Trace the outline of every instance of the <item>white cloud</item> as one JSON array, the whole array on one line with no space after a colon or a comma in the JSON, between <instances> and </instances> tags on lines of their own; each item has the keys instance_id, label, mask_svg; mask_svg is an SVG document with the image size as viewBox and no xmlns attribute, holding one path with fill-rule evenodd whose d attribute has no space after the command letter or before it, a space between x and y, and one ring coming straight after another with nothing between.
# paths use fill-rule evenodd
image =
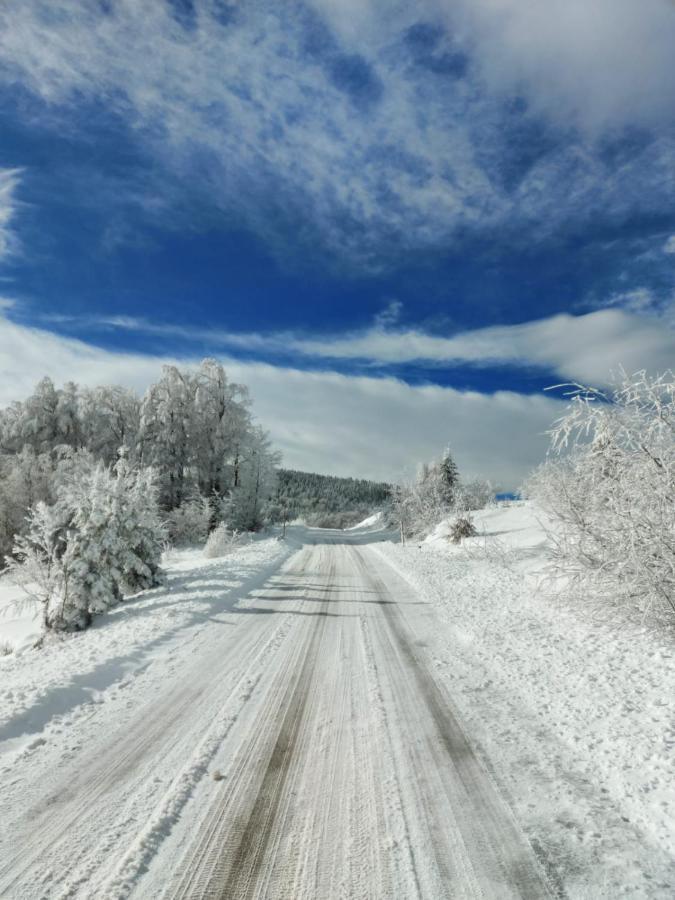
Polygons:
<instances>
[{"instance_id":1,"label":"white cloud","mask_svg":"<svg viewBox=\"0 0 675 900\"><path fill-rule=\"evenodd\" d=\"M484 0L449 4L448 0L386 4L314 0L314 26L302 4L233 4L231 20L222 23L211 0L195 0L195 26L187 30L171 16L171 4L158 0L124 0L108 6L89 0L56 8L50 0L6 0L0 7L0 69L10 81L18 80L56 109L74 114L67 126L73 129L80 98L95 98L125 118L148 153L220 211L228 222L243 221L274 243L281 241L293 223L303 222L298 238L327 247L363 265L395 258L401 247L447 247L458 232L497 228L547 235L571 222L606 216L618 221L635 209L672 210L673 192L666 188L675 155L674 143L665 133L617 166L610 165L582 138L570 136L570 124L591 121L612 131L626 124L657 123L675 107L670 62L675 17L663 0L550 0L537 4L516 0ZM504 183L505 157L521 151L504 145L504 91L526 96L546 115L562 116L558 147L549 146L509 188ZM438 39L437 57L458 48L474 55L466 78L452 80L416 62L403 41L407 29L417 21L448 21L451 33Z\"/></svg>"},{"instance_id":2,"label":"white cloud","mask_svg":"<svg viewBox=\"0 0 675 900\"><path fill-rule=\"evenodd\" d=\"M423 363L434 366L451 365L537 367L565 379L577 380L605 386L620 367L630 372L646 369L659 372L671 368L675 360L675 332L668 317L639 316L652 302L651 295L643 289L612 297L612 307L579 316L564 314L516 325L492 326L445 337L416 330L400 330L378 321L373 328L344 335L317 337L287 333L258 334L235 333L204 328L192 328L125 317L90 318L82 320L84 324L127 329L143 333L258 353L293 354L307 359L358 360L380 365Z\"/></svg>"},{"instance_id":3,"label":"white cloud","mask_svg":"<svg viewBox=\"0 0 675 900\"><path fill-rule=\"evenodd\" d=\"M675 254L675 234L669 237L664 246L663 249L666 254Z\"/></svg>"},{"instance_id":4,"label":"white cloud","mask_svg":"<svg viewBox=\"0 0 675 900\"><path fill-rule=\"evenodd\" d=\"M594 134L613 128L672 125L675 120L675 81L672 77L673 51L675 44L675 5L669 0L483 0L438 0L438 5L452 23L463 24L476 48L483 74L494 90L519 91L546 115L564 125L577 124Z\"/></svg>"},{"instance_id":5,"label":"white cloud","mask_svg":"<svg viewBox=\"0 0 675 900\"><path fill-rule=\"evenodd\" d=\"M264 364L242 362L222 357L231 378L251 386L256 414L271 433L288 466L328 473L390 479L412 472L417 462L435 455L450 443L464 475L490 477L505 489L516 488L528 471L542 459L548 443L543 433L559 413L560 403L547 396L530 396L504 391L489 395L435 386L413 387L396 380L346 376L334 373L312 373ZM27 396L40 376L47 374L60 384L69 379L84 384L121 383L142 391L158 375L160 365L167 362L190 363L194 358L180 360L106 351L85 343L0 319L0 405Z\"/></svg>"},{"instance_id":6,"label":"white cloud","mask_svg":"<svg viewBox=\"0 0 675 900\"><path fill-rule=\"evenodd\" d=\"M9 255L15 245L15 238L11 226L16 210L17 203L15 194L19 179L20 171L16 169L0 169L0 259Z\"/></svg>"},{"instance_id":7,"label":"white cloud","mask_svg":"<svg viewBox=\"0 0 675 900\"><path fill-rule=\"evenodd\" d=\"M564 314L541 320L517 325L489 327L444 338L417 331L390 331L376 328L362 334L331 340L299 340L296 347L306 353L333 358L366 359L383 363L427 362L440 365L451 364L537 366L566 378L605 385L620 366L632 372L645 368L659 372L673 366L675 359L675 332L658 321L642 318L627 312L611 309L576 317Z\"/></svg>"}]
</instances>

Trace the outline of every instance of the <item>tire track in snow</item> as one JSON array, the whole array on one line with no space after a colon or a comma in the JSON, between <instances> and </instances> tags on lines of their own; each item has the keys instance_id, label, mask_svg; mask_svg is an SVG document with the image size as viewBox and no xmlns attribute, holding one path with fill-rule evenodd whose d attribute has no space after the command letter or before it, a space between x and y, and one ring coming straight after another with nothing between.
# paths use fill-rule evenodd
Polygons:
<instances>
[{"instance_id":1,"label":"tire track in snow","mask_svg":"<svg viewBox=\"0 0 675 900\"><path fill-rule=\"evenodd\" d=\"M5 859L0 870L0 896L33 900L37 897L75 896L96 869L99 886L106 877L102 870L113 863L119 865L120 843L122 860L128 860L127 849L141 829L140 839L146 838L145 819L128 821L127 805L136 780L144 774L150 781L160 752L165 758L173 749L178 754L183 746L200 743L192 737L192 730L203 730L205 700L213 697L213 680L234 684L250 676L250 670L268 649L275 650L279 635L288 632L288 622L284 616L277 622L262 622L263 628L244 630L241 637L229 636L224 645L217 644L206 657L191 661L183 680L186 686L171 686L134 719L130 730L113 736L105 746L89 752L82 765L43 800L29 810L26 819L31 822L29 835L15 846L15 852ZM103 812L108 824L102 835L95 826L89 831L87 824L96 825ZM125 896L131 888L120 884L117 897ZM63 848L67 846L68 867L63 866ZM236 652L229 656L227 646L236 643ZM92 845L89 834L97 836ZM172 788L181 787L174 781Z\"/></svg>"},{"instance_id":2,"label":"tire track in snow","mask_svg":"<svg viewBox=\"0 0 675 900\"><path fill-rule=\"evenodd\" d=\"M277 821L312 684L312 675L325 629L327 598L319 609L310 613L318 620L305 624L303 638L297 642L277 676L259 716L260 728L245 742L227 779L229 787L213 805L197 835L192 849L181 863L178 883L169 887L165 895L173 900L202 897L221 897L230 900L255 896L259 876L263 875L263 863L269 847L273 845ZM306 551L298 556L298 562L323 554L319 548L310 553ZM304 576L307 566L299 568L297 576ZM267 859L268 874L272 867ZM285 573L292 578L295 572ZM300 590L297 599L303 600Z\"/></svg>"},{"instance_id":3,"label":"tire track in snow","mask_svg":"<svg viewBox=\"0 0 675 900\"><path fill-rule=\"evenodd\" d=\"M427 735L425 752L419 753L417 742L409 741L409 748L418 761L417 772L431 760L435 761L465 851L466 861L473 871L458 869L457 846L451 847L451 830L438 821L438 804L428 797L421 796L429 820L437 823L430 832L439 869L449 897L466 896L490 896L528 898L536 900L553 895L531 847L493 781L478 759L406 622L400 604L392 602L392 594L380 574L385 565L378 557L376 565L369 565L360 549L353 548L364 581L372 585L383 601L381 607L396 652L387 654L392 682L402 686L414 685L414 691L409 692L410 702L402 714L416 718L415 709L426 709L434 726L431 736ZM400 581L392 571L387 576ZM377 557L369 554L373 563Z\"/></svg>"}]
</instances>

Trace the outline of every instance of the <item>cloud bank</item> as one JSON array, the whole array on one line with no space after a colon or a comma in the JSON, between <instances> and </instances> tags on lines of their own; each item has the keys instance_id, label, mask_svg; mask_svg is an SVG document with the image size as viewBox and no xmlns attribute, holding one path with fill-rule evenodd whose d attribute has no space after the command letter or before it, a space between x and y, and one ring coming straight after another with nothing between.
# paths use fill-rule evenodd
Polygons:
<instances>
[{"instance_id":1,"label":"cloud bank","mask_svg":"<svg viewBox=\"0 0 675 900\"><path fill-rule=\"evenodd\" d=\"M599 386L607 385L620 368L633 372L643 369L661 373L675 364L675 331L664 317L637 315L652 301L641 292L636 291L615 300L625 308L609 308L578 316L563 314L515 325L491 326L445 337L418 330L396 328L399 305L393 304L377 317L373 327L362 331L320 337L290 333L236 333L216 329L165 324L127 316L96 316L81 318L49 316L45 319L65 325L118 329L215 348L227 348L255 355L272 355L306 360L357 361L380 367L414 363L434 367L451 366L536 368L552 376Z\"/></svg>"}]
</instances>

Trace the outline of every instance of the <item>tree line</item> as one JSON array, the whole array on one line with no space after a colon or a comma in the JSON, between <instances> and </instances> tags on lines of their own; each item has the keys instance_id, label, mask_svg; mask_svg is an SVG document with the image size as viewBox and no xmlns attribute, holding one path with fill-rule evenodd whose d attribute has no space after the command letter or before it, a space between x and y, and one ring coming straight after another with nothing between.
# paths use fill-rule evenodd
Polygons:
<instances>
[{"instance_id":1,"label":"tree line","mask_svg":"<svg viewBox=\"0 0 675 900\"><path fill-rule=\"evenodd\" d=\"M279 469L278 474L277 490L272 502L272 516L276 521L302 519L306 524L319 527L340 528L349 527L364 519L375 509L385 506L390 501L392 486L386 483L346 477L330 476L285 469Z\"/></svg>"},{"instance_id":2,"label":"tree line","mask_svg":"<svg viewBox=\"0 0 675 900\"><path fill-rule=\"evenodd\" d=\"M264 430L253 421L247 388L229 381L221 364L206 358L195 371L164 366L160 379L149 387L143 397L117 385L88 388L69 383L58 389L48 377L41 380L27 400L11 404L0 412L0 554L42 605L47 628L86 628L93 614L115 605L125 594L157 584L161 577L159 562L163 544L199 541L220 524L231 530L257 530L265 523L276 486L276 472L280 459Z\"/></svg>"}]
</instances>

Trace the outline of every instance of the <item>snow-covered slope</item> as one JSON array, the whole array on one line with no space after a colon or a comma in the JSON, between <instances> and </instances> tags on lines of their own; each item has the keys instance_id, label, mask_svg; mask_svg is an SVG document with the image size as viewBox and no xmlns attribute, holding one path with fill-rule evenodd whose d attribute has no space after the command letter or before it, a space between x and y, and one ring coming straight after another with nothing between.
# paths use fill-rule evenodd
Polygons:
<instances>
[{"instance_id":1,"label":"snow-covered slope","mask_svg":"<svg viewBox=\"0 0 675 900\"><path fill-rule=\"evenodd\" d=\"M460 546L449 543L452 520L441 522L424 541L425 545L442 545L452 553L460 553L465 556L471 553L482 554L484 559L491 558L508 557L509 563L523 570L537 571L543 569L549 561L546 552L548 543L546 531L555 527L549 516L531 501L512 501L502 503L471 513L471 517L478 533L476 537L465 539Z\"/></svg>"}]
</instances>

